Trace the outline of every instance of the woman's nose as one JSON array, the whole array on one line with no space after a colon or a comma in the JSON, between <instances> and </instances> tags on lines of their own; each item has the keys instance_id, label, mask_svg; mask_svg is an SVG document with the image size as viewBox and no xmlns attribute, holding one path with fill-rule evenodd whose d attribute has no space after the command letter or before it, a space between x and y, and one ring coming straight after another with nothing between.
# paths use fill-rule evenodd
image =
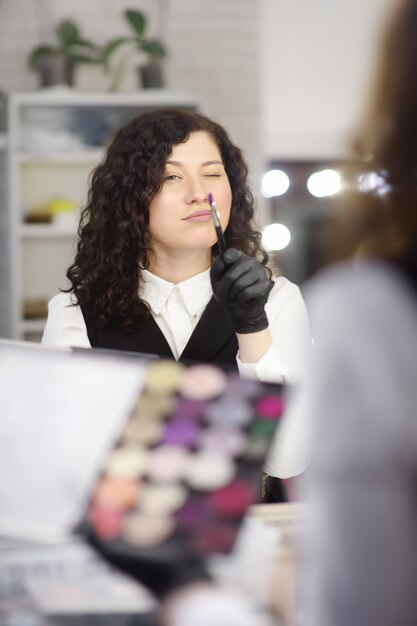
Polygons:
<instances>
[{"instance_id":1,"label":"woman's nose","mask_svg":"<svg viewBox=\"0 0 417 626\"><path fill-rule=\"evenodd\" d=\"M208 200L208 194L202 180L196 179L189 182L189 186L186 195L186 203L202 203Z\"/></svg>"}]
</instances>

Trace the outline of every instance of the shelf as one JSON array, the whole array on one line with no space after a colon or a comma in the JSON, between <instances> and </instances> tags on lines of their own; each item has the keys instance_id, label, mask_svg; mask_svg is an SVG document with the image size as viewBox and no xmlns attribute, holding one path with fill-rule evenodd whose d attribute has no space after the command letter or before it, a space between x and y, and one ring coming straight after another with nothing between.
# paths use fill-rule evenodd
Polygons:
<instances>
[{"instance_id":1,"label":"shelf","mask_svg":"<svg viewBox=\"0 0 417 626\"><path fill-rule=\"evenodd\" d=\"M20 227L19 233L22 238L71 238L77 236L77 226L73 229L67 228L61 228L53 225L45 224L25 224Z\"/></svg>"},{"instance_id":2,"label":"shelf","mask_svg":"<svg viewBox=\"0 0 417 626\"><path fill-rule=\"evenodd\" d=\"M46 318L42 318L40 319L25 319L20 321L19 325L21 333L43 333L44 328L46 323Z\"/></svg>"},{"instance_id":3,"label":"shelf","mask_svg":"<svg viewBox=\"0 0 417 626\"><path fill-rule=\"evenodd\" d=\"M18 163L25 164L54 164L58 163L67 164L75 164L84 163L93 165L99 162L102 158L104 153L104 149L100 149L96 150L82 150L74 152L36 153L26 153L20 152L15 155L15 158Z\"/></svg>"},{"instance_id":4,"label":"shelf","mask_svg":"<svg viewBox=\"0 0 417 626\"><path fill-rule=\"evenodd\" d=\"M158 106L190 106L200 109L202 105L194 95L165 89L148 89L137 92L102 93L88 92L78 92L73 89L45 89L41 91L13 94L11 98L12 106L110 106L128 107L147 106L154 108Z\"/></svg>"}]
</instances>

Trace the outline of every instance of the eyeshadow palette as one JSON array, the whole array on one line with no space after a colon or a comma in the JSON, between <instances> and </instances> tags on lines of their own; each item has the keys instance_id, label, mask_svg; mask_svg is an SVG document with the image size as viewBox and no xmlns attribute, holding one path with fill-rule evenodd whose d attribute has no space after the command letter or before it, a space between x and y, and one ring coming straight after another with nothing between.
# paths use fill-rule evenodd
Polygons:
<instances>
[{"instance_id":1,"label":"eyeshadow palette","mask_svg":"<svg viewBox=\"0 0 417 626\"><path fill-rule=\"evenodd\" d=\"M199 553L227 553L232 549L237 530L248 506L259 499L262 465L283 409L281 386L241 379L237 373L226 372L212 365L200 364L186 367L173 361L160 360L147 366L143 389L115 446L106 457L89 503L88 518L94 533L103 541L118 539L137 547L155 546L179 534L185 534Z\"/></svg>"}]
</instances>

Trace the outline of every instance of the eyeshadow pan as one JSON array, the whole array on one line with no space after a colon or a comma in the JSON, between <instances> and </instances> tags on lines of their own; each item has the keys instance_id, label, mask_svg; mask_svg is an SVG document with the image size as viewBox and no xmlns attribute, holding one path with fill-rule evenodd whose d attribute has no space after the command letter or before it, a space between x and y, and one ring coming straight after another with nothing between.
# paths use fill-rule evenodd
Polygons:
<instances>
[{"instance_id":1,"label":"eyeshadow pan","mask_svg":"<svg viewBox=\"0 0 417 626\"><path fill-rule=\"evenodd\" d=\"M147 514L166 515L178 510L181 506L182 507L188 496L188 491L184 486L177 484L172 485L147 485L142 492L139 503L140 510Z\"/></svg>"},{"instance_id":2,"label":"eyeshadow pan","mask_svg":"<svg viewBox=\"0 0 417 626\"><path fill-rule=\"evenodd\" d=\"M192 457L189 466L187 479L189 484L195 489L203 491L208 491L225 486L234 478L235 472L235 466L233 461L227 456L216 451L206 450L201 450Z\"/></svg>"},{"instance_id":3,"label":"eyeshadow pan","mask_svg":"<svg viewBox=\"0 0 417 626\"><path fill-rule=\"evenodd\" d=\"M173 417L193 418L196 419L200 418L202 416L206 406L205 402L190 399L190 398L179 397L175 406L173 410Z\"/></svg>"},{"instance_id":4,"label":"eyeshadow pan","mask_svg":"<svg viewBox=\"0 0 417 626\"><path fill-rule=\"evenodd\" d=\"M148 451L142 446L125 445L113 451L108 459L105 470L110 477L124 478L136 478L141 476L146 472L149 456Z\"/></svg>"},{"instance_id":5,"label":"eyeshadow pan","mask_svg":"<svg viewBox=\"0 0 417 626\"><path fill-rule=\"evenodd\" d=\"M236 400L236 397L247 398L251 398L259 394L260 389L261 385L260 385L259 381L255 380L242 378L239 374L232 374L228 376L227 386L224 393L227 395L232 395Z\"/></svg>"},{"instance_id":6,"label":"eyeshadow pan","mask_svg":"<svg viewBox=\"0 0 417 626\"><path fill-rule=\"evenodd\" d=\"M168 395L177 391L181 379L183 375L184 366L183 366L175 361L161 360L150 365L145 382L145 387L147 391L156 394Z\"/></svg>"},{"instance_id":7,"label":"eyeshadow pan","mask_svg":"<svg viewBox=\"0 0 417 626\"><path fill-rule=\"evenodd\" d=\"M256 403L256 410L259 416L265 419L275 419L281 417L284 407L284 403L281 397L274 395L266 395L258 400Z\"/></svg>"},{"instance_id":8,"label":"eyeshadow pan","mask_svg":"<svg viewBox=\"0 0 417 626\"><path fill-rule=\"evenodd\" d=\"M247 445L248 439L246 435L242 431L228 428L218 429L209 428L201 431L198 442L200 447L209 450L213 450L234 456L237 456L243 453Z\"/></svg>"},{"instance_id":9,"label":"eyeshadow pan","mask_svg":"<svg viewBox=\"0 0 417 626\"><path fill-rule=\"evenodd\" d=\"M166 426L163 434L162 441L168 444L177 444L189 447L193 446L197 439L199 434L199 428L194 420L177 418L179 419L172 419Z\"/></svg>"},{"instance_id":10,"label":"eyeshadow pan","mask_svg":"<svg viewBox=\"0 0 417 626\"><path fill-rule=\"evenodd\" d=\"M137 481L123 479L111 478L104 475L99 482L94 494L94 503L106 507L121 510L131 508L136 504L142 485Z\"/></svg>"},{"instance_id":11,"label":"eyeshadow pan","mask_svg":"<svg viewBox=\"0 0 417 626\"><path fill-rule=\"evenodd\" d=\"M164 428L164 424L158 420L149 417L139 420L140 419L135 419L129 422L123 434L123 439L127 442L132 442L141 443L145 445L151 445L156 444L159 440Z\"/></svg>"},{"instance_id":12,"label":"eyeshadow pan","mask_svg":"<svg viewBox=\"0 0 417 626\"><path fill-rule=\"evenodd\" d=\"M124 519L122 527L122 535L127 541L133 545L145 547L149 547L157 545L161 543L171 535L175 526L173 517L165 516L147 515L139 513L132 513L127 515Z\"/></svg>"},{"instance_id":13,"label":"eyeshadow pan","mask_svg":"<svg viewBox=\"0 0 417 626\"><path fill-rule=\"evenodd\" d=\"M240 399L230 396L222 396L221 398L211 403L206 410L206 418L208 422L219 427L225 426L230 428L232 426L243 426L249 423L252 418L252 409L249 403L244 399Z\"/></svg>"},{"instance_id":14,"label":"eyeshadow pan","mask_svg":"<svg viewBox=\"0 0 417 626\"><path fill-rule=\"evenodd\" d=\"M186 477L190 461L190 456L187 450L179 446L170 444L164 444L154 450L151 456L148 469L148 476L156 482L161 483L171 483L182 480Z\"/></svg>"},{"instance_id":15,"label":"eyeshadow pan","mask_svg":"<svg viewBox=\"0 0 417 626\"><path fill-rule=\"evenodd\" d=\"M276 420L263 420L257 419L253 424L251 428L251 434L262 437L267 437L270 439L274 435L276 428Z\"/></svg>"},{"instance_id":16,"label":"eyeshadow pan","mask_svg":"<svg viewBox=\"0 0 417 626\"><path fill-rule=\"evenodd\" d=\"M93 504L89 509L88 518L98 536L102 539L111 540L119 536L122 528L123 518L122 512Z\"/></svg>"},{"instance_id":17,"label":"eyeshadow pan","mask_svg":"<svg viewBox=\"0 0 417 626\"><path fill-rule=\"evenodd\" d=\"M194 495L189 498L177 513L176 516L179 526L186 528L201 526L208 518L208 507L205 499L200 495Z\"/></svg>"},{"instance_id":18,"label":"eyeshadow pan","mask_svg":"<svg viewBox=\"0 0 417 626\"><path fill-rule=\"evenodd\" d=\"M247 483L242 480L237 480L220 490L214 492L209 495L209 504L212 509L222 516L232 518L241 516L248 507L252 501L254 494Z\"/></svg>"},{"instance_id":19,"label":"eyeshadow pan","mask_svg":"<svg viewBox=\"0 0 417 626\"><path fill-rule=\"evenodd\" d=\"M171 413L174 404L174 400L172 396L158 395L151 395L144 392L137 403L132 417L139 419L150 417L158 419L162 419Z\"/></svg>"},{"instance_id":20,"label":"eyeshadow pan","mask_svg":"<svg viewBox=\"0 0 417 626\"><path fill-rule=\"evenodd\" d=\"M202 401L211 399L219 395L226 388L226 376L222 371L213 366L206 364L200 364L191 367L185 371L180 385L180 390L183 395L189 399Z\"/></svg>"}]
</instances>

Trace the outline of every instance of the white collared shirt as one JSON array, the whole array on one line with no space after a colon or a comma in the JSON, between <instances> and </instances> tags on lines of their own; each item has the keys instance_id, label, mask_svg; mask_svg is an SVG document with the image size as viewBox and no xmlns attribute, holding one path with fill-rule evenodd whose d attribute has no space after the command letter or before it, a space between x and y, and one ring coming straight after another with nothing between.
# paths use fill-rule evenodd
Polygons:
<instances>
[{"instance_id":1,"label":"white collared shirt","mask_svg":"<svg viewBox=\"0 0 417 626\"><path fill-rule=\"evenodd\" d=\"M292 382L298 379L303 369L308 343L307 337L309 333L306 307L298 287L283 277L276 277L265 308L272 337L272 345L257 363L242 363L237 353L236 358L239 371L242 376L269 382ZM176 359L181 355L205 308L213 295L210 280L210 269L177 284L170 283L144 270L140 296L149 304L154 318L165 337ZM91 347L82 311L70 293L59 293L48 304L48 317L41 343L47 346L74 347Z\"/></svg>"},{"instance_id":2,"label":"white collared shirt","mask_svg":"<svg viewBox=\"0 0 417 626\"><path fill-rule=\"evenodd\" d=\"M146 270L142 272L143 282L141 286L140 295L149 305L154 318L167 341L176 360L180 357L213 294L210 279L210 268L201 273L177 284L170 283Z\"/></svg>"}]
</instances>

